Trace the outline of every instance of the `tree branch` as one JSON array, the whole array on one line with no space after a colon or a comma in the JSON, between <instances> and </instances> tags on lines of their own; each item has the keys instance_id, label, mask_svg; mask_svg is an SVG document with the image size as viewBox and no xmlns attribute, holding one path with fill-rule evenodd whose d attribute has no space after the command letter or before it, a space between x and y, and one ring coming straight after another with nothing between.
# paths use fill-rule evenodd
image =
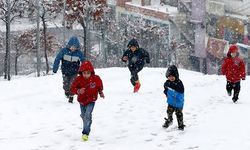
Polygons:
<instances>
[{"instance_id":1,"label":"tree branch","mask_svg":"<svg viewBox=\"0 0 250 150\"><path fill-rule=\"evenodd\" d=\"M19 17L19 15L18 15L13 16L10 20L11 23L15 18Z\"/></svg>"},{"instance_id":2,"label":"tree branch","mask_svg":"<svg viewBox=\"0 0 250 150\"><path fill-rule=\"evenodd\" d=\"M6 20L2 18L0 18L0 20L1 20L6 23Z\"/></svg>"},{"instance_id":3,"label":"tree branch","mask_svg":"<svg viewBox=\"0 0 250 150\"><path fill-rule=\"evenodd\" d=\"M19 0L15 0L13 4L10 9L11 11L12 12L16 4L16 2Z\"/></svg>"},{"instance_id":4,"label":"tree branch","mask_svg":"<svg viewBox=\"0 0 250 150\"><path fill-rule=\"evenodd\" d=\"M0 10L1 8L4 12L8 12L7 11L4 7L0 7Z\"/></svg>"}]
</instances>

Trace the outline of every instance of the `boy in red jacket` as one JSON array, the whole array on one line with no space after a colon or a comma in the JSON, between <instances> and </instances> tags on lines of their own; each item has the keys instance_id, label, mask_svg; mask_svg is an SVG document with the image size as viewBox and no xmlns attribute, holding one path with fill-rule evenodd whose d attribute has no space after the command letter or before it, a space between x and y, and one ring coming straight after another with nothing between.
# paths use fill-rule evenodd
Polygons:
<instances>
[{"instance_id":1,"label":"boy in red jacket","mask_svg":"<svg viewBox=\"0 0 250 150\"><path fill-rule=\"evenodd\" d=\"M241 78L243 80L245 80L246 76L245 67L243 60L238 57L239 53L238 52L238 47L235 45L231 45L233 46L230 46L227 56L224 60L224 61L222 65L222 74L225 75L226 75L227 82L226 89L228 93L229 96L233 95L232 94L232 90L234 90L233 99L232 97L233 102L237 102L241 86L240 85Z\"/></svg>"},{"instance_id":2,"label":"boy in red jacket","mask_svg":"<svg viewBox=\"0 0 250 150\"><path fill-rule=\"evenodd\" d=\"M81 117L83 121L83 126L82 137L83 141L87 141L91 129L92 119L92 114L94 107L96 99L97 101L98 94L99 92L100 97L104 98L102 81L98 75L95 75L94 69L90 61L86 61L84 62L83 62L79 69L79 74L73 82L71 88L71 92L74 94L78 95L77 99L80 104L81 113Z\"/></svg>"}]
</instances>

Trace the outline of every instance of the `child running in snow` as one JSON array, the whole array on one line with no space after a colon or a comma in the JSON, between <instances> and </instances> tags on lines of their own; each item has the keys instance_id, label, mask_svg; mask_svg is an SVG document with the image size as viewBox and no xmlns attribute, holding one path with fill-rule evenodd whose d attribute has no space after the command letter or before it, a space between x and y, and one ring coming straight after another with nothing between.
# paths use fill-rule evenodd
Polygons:
<instances>
[{"instance_id":1,"label":"child running in snow","mask_svg":"<svg viewBox=\"0 0 250 150\"><path fill-rule=\"evenodd\" d=\"M240 84L241 79L244 80L245 80L246 76L245 67L243 60L238 57L239 53L238 52L238 47L235 45L231 45L227 54L227 56L224 60L223 64L222 65L222 74L227 76L226 77L227 81L226 88L228 95L231 96L232 94L232 90L234 90L233 97L232 99L234 103L237 102L241 87Z\"/></svg>"},{"instance_id":2,"label":"child running in snow","mask_svg":"<svg viewBox=\"0 0 250 150\"><path fill-rule=\"evenodd\" d=\"M184 104L184 86L182 82L179 78L179 75L177 67L175 65L171 65L168 69L166 73L167 80L164 84L164 92L167 98L168 107L167 108L167 114L168 118L165 118L165 122L163 126L165 128L167 128L172 124L173 120L173 114L175 111L176 115L178 124L178 129L180 130L184 130L185 124L184 126L183 119L183 114L182 112Z\"/></svg>"},{"instance_id":3,"label":"child running in snow","mask_svg":"<svg viewBox=\"0 0 250 150\"><path fill-rule=\"evenodd\" d=\"M138 92L140 88L141 85L139 79L138 74L143 68L146 60L146 63L150 63L149 53L145 50L142 48L140 48L138 43L136 39L131 39L127 46L128 48L124 53L122 57L122 61L125 62L129 61L128 62L128 66L129 70L131 73L131 80L130 78L131 83L134 87L134 93Z\"/></svg>"},{"instance_id":4,"label":"child running in snow","mask_svg":"<svg viewBox=\"0 0 250 150\"><path fill-rule=\"evenodd\" d=\"M81 115L80 115L83 121L83 125L82 138L83 141L87 141L91 129L92 119L92 114L95 104L96 99L97 101L98 94L99 92L100 98L104 98L103 90L103 86L101 78L97 75L95 75L95 72L93 67L90 61L84 61L80 67L78 74L79 74L72 83L71 90L72 93L78 95L77 99L80 104Z\"/></svg>"},{"instance_id":5,"label":"child running in snow","mask_svg":"<svg viewBox=\"0 0 250 150\"><path fill-rule=\"evenodd\" d=\"M60 50L55 59L53 67L53 71L55 74L58 70L60 62L61 60L61 66L63 81L63 87L64 91L69 103L73 103L73 95L70 91L70 87L72 82L77 75L77 73L81 63L82 62L84 61L84 57L82 52L80 50L80 43L77 37L71 37L66 47Z\"/></svg>"}]
</instances>

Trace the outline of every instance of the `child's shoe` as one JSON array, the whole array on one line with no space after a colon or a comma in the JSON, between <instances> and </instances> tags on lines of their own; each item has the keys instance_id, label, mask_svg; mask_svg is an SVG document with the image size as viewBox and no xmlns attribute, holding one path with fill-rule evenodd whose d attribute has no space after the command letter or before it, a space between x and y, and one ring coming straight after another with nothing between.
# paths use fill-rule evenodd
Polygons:
<instances>
[{"instance_id":1,"label":"child's shoe","mask_svg":"<svg viewBox=\"0 0 250 150\"><path fill-rule=\"evenodd\" d=\"M139 91L141 84L138 82L137 82L134 87L134 93L137 93Z\"/></svg>"},{"instance_id":2,"label":"child's shoe","mask_svg":"<svg viewBox=\"0 0 250 150\"><path fill-rule=\"evenodd\" d=\"M68 101L69 103L73 103L73 99L74 97L73 96L69 96L69 100Z\"/></svg>"},{"instance_id":3,"label":"child's shoe","mask_svg":"<svg viewBox=\"0 0 250 150\"><path fill-rule=\"evenodd\" d=\"M238 100L238 98L232 98L232 99L235 104Z\"/></svg>"},{"instance_id":4,"label":"child's shoe","mask_svg":"<svg viewBox=\"0 0 250 150\"><path fill-rule=\"evenodd\" d=\"M185 125L181 125L177 127L179 128L177 129L184 131Z\"/></svg>"},{"instance_id":5,"label":"child's shoe","mask_svg":"<svg viewBox=\"0 0 250 150\"><path fill-rule=\"evenodd\" d=\"M168 128L171 124L172 126L172 121L168 120L170 119L164 118L165 119L165 123L163 124L163 128Z\"/></svg>"},{"instance_id":6,"label":"child's shoe","mask_svg":"<svg viewBox=\"0 0 250 150\"><path fill-rule=\"evenodd\" d=\"M87 134L83 134L82 137L83 142L84 141L88 141L88 135Z\"/></svg>"}]
</instances>

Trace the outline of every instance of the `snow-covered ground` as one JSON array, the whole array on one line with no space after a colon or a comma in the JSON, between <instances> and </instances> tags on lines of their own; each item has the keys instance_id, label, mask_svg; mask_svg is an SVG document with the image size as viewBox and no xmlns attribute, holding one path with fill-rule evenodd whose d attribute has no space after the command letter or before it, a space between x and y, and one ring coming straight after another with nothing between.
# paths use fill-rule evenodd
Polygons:
<instances>
[{"instance_id":1,"label":"snow-covered ground","mask_svg":"<svg viewBox=\"0 0 250 150\"><path fill-rule=\"evenodd\" d=\"M129 74L128 69L124 68L97 69L96 72L103 79L106 98L97 101L93 114L93 118L92 131L88 142L81 142L82 121L79 115L80 113L79 105L76 101L72 104L69 104L63 95L61 74L37 78L33 77L18 77L9 82L0 80L0 150L111 150L183 150L187 149L204 150L250 150L250 119L249 115L250 111L250 104L249 97L250 81L247 80L242 83L242 90L240 94L240 99L238 104L234 104L225 92L225 81L224 77L214 75L210 76L184 70L180 70L180 76L185 86L185 95L184 118L186 126L185 131L180 131L176 129L177 125L175 117L174 124L168 129L161 128L166 114L166 99L163 93L163 84L165 80L165 69L157 68L159 69L145 68L140 74L142 85L140 92L136 94L132 93L132 88L129 82Z\"/></svg>"}]
</instances>

